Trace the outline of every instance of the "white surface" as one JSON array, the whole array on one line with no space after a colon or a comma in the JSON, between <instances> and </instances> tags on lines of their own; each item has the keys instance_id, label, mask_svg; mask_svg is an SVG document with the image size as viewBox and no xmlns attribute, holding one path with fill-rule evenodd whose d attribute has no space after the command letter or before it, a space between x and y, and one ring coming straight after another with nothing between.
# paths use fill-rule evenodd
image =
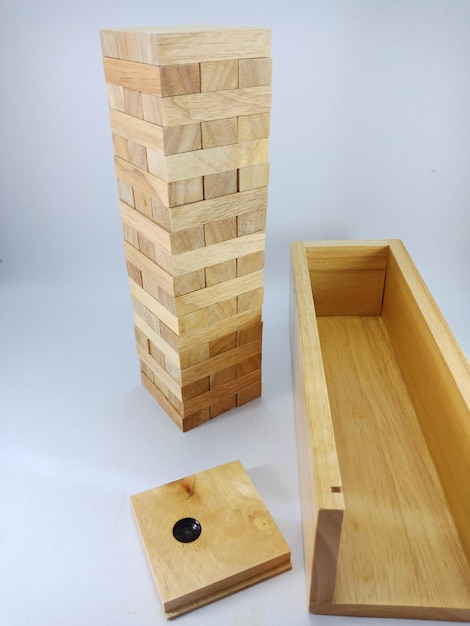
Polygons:
<instances>
[{"instance_id":1,"label":"white surface","mask_svg":"<svg viewBox=\"0 0 470 626\"><path fill-rule=\"evenodd\" d=\"M289 242L295 239L402 237L467 356L470 352L469 309L470 91L470 3L464 0L252 2L240 0L235 4L174 0L166 6L148 1L24 2L7 2L0 26L0 57L2 82L0 220L0 387L0 623L7 625L153 625L166 623L130 510L129 495L236 458L241 459L292 549L293 571L177 619L179 624L335 625L361 623L362 619L310 616L306 610L287 322ZM274 90L270 158L272 170L267 236L263 398L183 435L140 385L122 248L98 30L102 27L210 22L272 27L273 31ZM368 620L369 624L394 624L395 620Z\"/></svg>"}]
</instances>

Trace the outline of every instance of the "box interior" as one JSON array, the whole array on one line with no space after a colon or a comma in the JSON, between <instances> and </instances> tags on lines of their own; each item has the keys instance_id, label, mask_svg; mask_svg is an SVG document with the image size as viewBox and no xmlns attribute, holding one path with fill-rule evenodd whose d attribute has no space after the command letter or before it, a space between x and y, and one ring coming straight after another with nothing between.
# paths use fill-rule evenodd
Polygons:
<instances>
[{"instance_id":1,"label":"box interior","mask_svg":"<svg viewBox=\"0 0 470 626\"><path fill-rule=\"evenodd\" d=\"M355 246L305 246L306 255L339 463L345 504L333 602L338 605L355 605L470 608L470 496L467 485L469 472L468 406L455 386L451 369L435 340L436 330L428 326L436 311L421 310L434 304L421 280L414 286L408 276L419 276L414 267L410 273L400 247L392 242L383 245ZM416 290L424 296L419 302L415 299Z\"/></svg>"}]
</instances>

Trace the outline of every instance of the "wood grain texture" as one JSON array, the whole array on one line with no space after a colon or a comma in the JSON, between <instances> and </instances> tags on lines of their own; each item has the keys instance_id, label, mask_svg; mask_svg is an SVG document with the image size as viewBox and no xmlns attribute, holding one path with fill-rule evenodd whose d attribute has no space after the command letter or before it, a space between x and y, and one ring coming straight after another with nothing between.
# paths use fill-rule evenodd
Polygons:
<instances>
[{"instance_id":1,"label":"wood grain texture","mask_svg":"<svg viewBox=\"0 0 470 626\"><path fill-rule=\"evenodd\" d=\"M270 85L272 81L272 60L268 56L267 58L247 59L241 59L239 62L239 88L253 87L265 85Z\"/></svg>"},{"instance_id":2,"label":"wood grain texture","mask_svg":"<svg viewBox=\"0 0 470 626\"><path fill-rule=\"evenodd\" d=\"M394 240L382 242L312 242L292 244L293 284L291 318L291 339L306 570L310 611L328 614L458 620L470 619L470 560L468 556L468 495L460 477L468 472L470 441L468 434L470 374L468 365L402 244ZM383 264L384 251L386 272L382 285L383 309L370 300L372 314L366 314L362 303L356 315L351 291L346 299L337 295L344 290L340 274L353 272L356 294L364 302L359 271L365 284ZM332 487L332 496L344 498L342 524L331 506L320 527L319 503L332 461L340 471L341 481ZM322 315L316 311L318 289ZM331 272L331 285L325 276Z\"/></svg>"},{"instance_id":3,"label":"wood grain texture","mask_svg":"<svg viewBox=\"0 0 470 626\"><path fill-rule=\"evenodd\" d=\"M224 119L201 122L202 140L202 148L208 148L237 143L239 141L238 134L238 124L236 116L231 118L224 118Z\"/></svg>"},{"instance_id":4,"label":"wood grain texture","mask_svg":"<svg viewBox=\"0 0 470 626\"><path fill-rule=\"evenodd\" d=\"M238 460L132 496L131 501L137 523L156 585L167 617L175 617L291 568L289 549L277 526L263 503L250 478ZM199 538L190 543L179 543L173 536L172 529L177 520L190 517L199 520L202 529Z\"/></svg>"},{"instance_id":5,"label":"wood grain texture","mask_svg":"<svg viewBox=\"0 0 470 626\"><path fill-rule=\"evenodd\" d=\"M260 210L266 210L267 206L268 197L266 188L256 189L203 201L188 203L187 205L174 208L171 212L171 225L173 230L178 230L201 224L209 224L214 221L235 217Z\"/></svg>"},{"instance_id":6,"label":"wood grain texture","mask_svg":"<svg viewBox=\"0 0 470 626\"><path fill-rule=\"evenodd\" d=\"M426 442L438 471L451 510L470 559L470 482L461 478L470 475L470 366L440 311L405 248L398 240L390 244L390 251L384 297L383 318L392 341L396 357L408 387Z\"/></svg>"},{"instance_id":7,"label":"wood grain texture","mask_svg":"<svg viewBox=\"0 0 470 626\"><path fill-rule=\"evenodd\" d=\"M204 26L153 27L131 28L115 30L106 28L101 31L102 50L104 55L119 55L119 58L157 65L170 65L187 63L270 56L271 34L270 29L240 27Z\"/></svg>"},{"instance_id":8,"label":"wood grain texture","mask_svg":"<svg viewBox=\"0 0 470 626\"><path fill-rule=\"evenodd\" d=\"M103 61L105 76L105 80L109 83L147 94L161 95L161 81L159 68L154 66L136 62L119 59L104 57Z\"/></svg>"},{"instance_id":9,"label":"wood grain texture","mask_svg":"<svg viewBox=\"0 0 470 626\"><path fill-rule=\"evenodd\" d=\"M164 181L169 182L180 181L206 175L224 172L260 163L265 163L268 159L268 140L262 139L253 141L215 147L165 156L158 150L148 151L149 171Z\"/></svg>"},{"instance_id":10,"label":"wood grain texture","mask_svg":"<svg viewBox=\"0 0 470 626\"><path fill-rule=\"evenodd\" d=\"M170 126L196 122L208 121L253 114L269 112L271 107L271 86L266 86L256 87L180 96L169 98L147 98L147 107L149 111L151 102L154 109L160 109L162 124ZM146 110L146 99L144 99L144 117Z\"/></svg>"},{"instance_id":11,"label":"wood grain texture","mask_svg":"<svg viewBox=\"0 0 470 626\"><path fill-rule=\"evenodd\" d=\"M200 64L201 80L201 92L207 92L237 89L239 85L239 79L238 60L233 59L222 61L204 62Z\"/></svg>"}]
</instances>

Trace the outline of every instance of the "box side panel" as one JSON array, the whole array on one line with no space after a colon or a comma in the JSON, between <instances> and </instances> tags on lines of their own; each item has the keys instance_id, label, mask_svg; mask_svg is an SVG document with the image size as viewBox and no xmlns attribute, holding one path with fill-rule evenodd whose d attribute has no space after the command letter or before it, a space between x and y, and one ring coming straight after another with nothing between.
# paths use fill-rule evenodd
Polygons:
<instances>
[{"instance_id":1,"label":"box side panel","mask_svg":"<svg viewBox=\"0 0 470 626\"><path fill-rule=\"evenodd\" d=\"M380 315L382 304L383 290L388 253L388 246L383 242L356 242L356 246L346 245L342 242L323 242L319 245L314 242L306 244L307 260L317 316L342 315Z\"/></svg>"},{"instance_id":2,"label":"box side panel","mask_svg":"<svg viewBox=\"0 0 470 626\"><path fill-rule=\"evenodd\" d=\"M470 474L470 366L401 241L391 242L384 297L383 318L424 434L457 527L461 536L468 558L470 558L470 482L466 479Z\"/></svg>"},{"instance_id":3,"label":"box side panel","mask_svg":"<svg viewBox=\"0 0 470 626\"><path fill-rule=\"evenodd\" d=\"M292 246L291 304L290 315L291 349L300 484L305 563L310 611L333 600L344 503L341 478L322 362L305 251L301 242Z\"/></svg>"}]
</instances>

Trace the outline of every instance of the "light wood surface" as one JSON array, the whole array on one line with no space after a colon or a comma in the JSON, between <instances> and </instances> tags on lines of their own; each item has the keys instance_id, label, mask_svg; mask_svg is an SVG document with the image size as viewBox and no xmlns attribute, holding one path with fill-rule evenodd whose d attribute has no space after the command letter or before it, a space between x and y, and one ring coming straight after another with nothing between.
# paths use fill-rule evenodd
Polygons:
<instances>
[{"instance_id":1,"label":"light wood surface","mask_svg":"<svg viewBox=\"0 0 470 626\"><path fill-rule=\"evenodd\" d=\"M470 620L470 572L467 480L470 455L470 370L465 359L401 242L392 240L383 242L318 242L293 244L292 352L307 581L311 612L334 614L460 620ZM322 500L327 489L320 487L329 475L335 458L342 477L336 488L345 499L342 526ZM328 530L319 527L320 512L326 514ZM381 283L382 289L379 308L373 293ZM324 458L329 445L333 461ZM317 553L317 545L327 546L323 553ZM355 293L361 305L355 306Z\"/></svg>"},{"instance_id":2,"label":"light wood surface","mask_svg":"<svg viewBox=\"0 0 470 626\"><path fill-rule=\"evenodd\" d=\"M132 496L132 505L154 579L167 617L173 618L256 583L291 569L289 549L274 521L264 505L248 475L238 460ZM201 534L194 542L180 543L173 536L173 525L183 518L194 518L201 524Z\"/></svg>"},{"instance_id":3,"label":"light wood surface","mask_svg":"<svg viewBox=\"0 0 470 626\"><path fill-rule=\"evenodd\" d=\"M239 333L259 321L264 294L263 278L269 159L268 150L271 85L270 33L267 29L196 27L108 29L101 32L104 70L108 99L127 268L129 277L138 355L142 370L142 382L183 431L261 395L261 333L250 343L240 343Z\"/></svg>"},{"instance_id":4,"label":"light wood surface","mask_svg":"<svg viewBox=\"0 0 470 626\"><path fill-rule=\"evenodd\" d=\"M269 57L271 44L271 33L269 29L240 27L194 25L196 26L170 26L112 29L103 29L101 33L102 49L105 56L116 57L154 65L169 65L187 63L265 57Z\"/></svg>"}]
</instances>

